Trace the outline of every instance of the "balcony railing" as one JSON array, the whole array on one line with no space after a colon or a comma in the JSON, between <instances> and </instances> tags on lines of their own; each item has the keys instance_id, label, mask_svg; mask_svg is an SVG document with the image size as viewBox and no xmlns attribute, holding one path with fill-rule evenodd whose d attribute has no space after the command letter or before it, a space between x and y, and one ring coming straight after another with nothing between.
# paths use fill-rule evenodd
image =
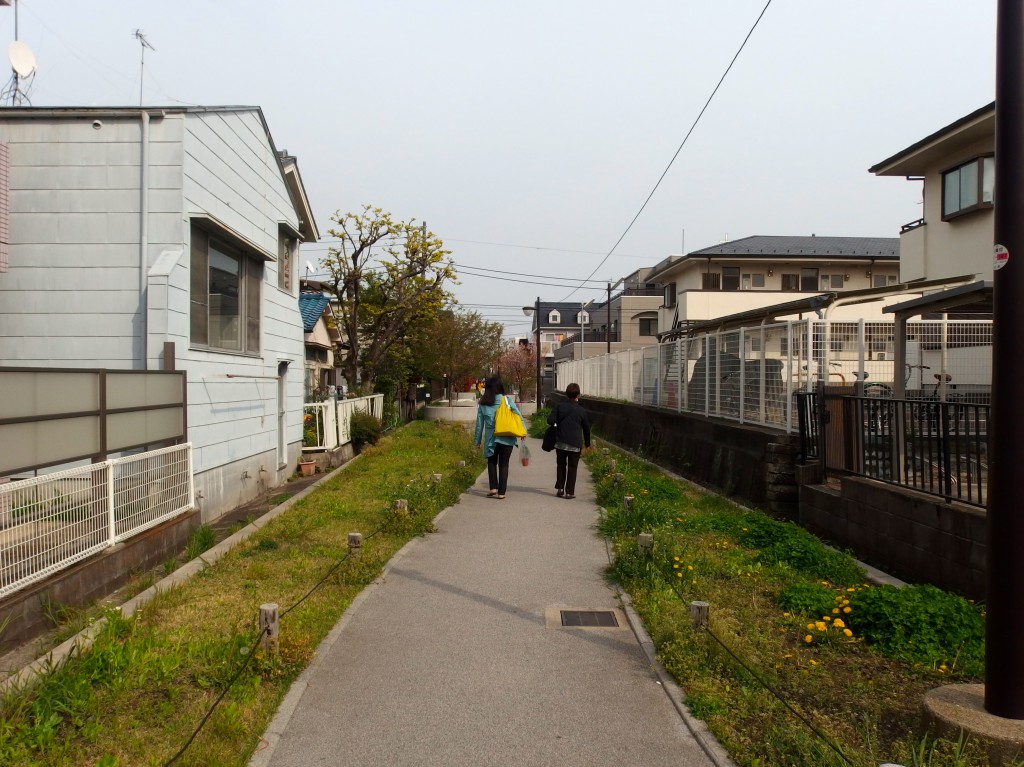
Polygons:
<instances>
[{"instance_id":1,"label":"balcony railing","mask_svg":"<svg viewBox=\"0 0 1024 767\"><path fill-rule=\"evenodd\" d=\"M586 343L597 342L607 343L608 342L618 342L619 336L617 331L608 332L603 330L598 330L587 330L583 335L583 339ZM564 338L560 344L560 348L576 343L580 342L581 338L580 333L575 333Z\"/></svg>"}]
</instances>

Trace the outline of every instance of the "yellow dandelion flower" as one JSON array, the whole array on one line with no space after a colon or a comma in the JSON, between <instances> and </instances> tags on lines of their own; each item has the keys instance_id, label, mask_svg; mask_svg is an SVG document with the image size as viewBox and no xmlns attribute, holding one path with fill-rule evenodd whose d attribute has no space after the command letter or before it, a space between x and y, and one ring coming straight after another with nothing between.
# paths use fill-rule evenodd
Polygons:
<instances>
[{"instance_id":1,"label":"yellow dandelion flower","mask_svg":"<svg viewBox=\"0 0 1024 767\"><path fill-rule=\"evenodd\" d=\"M697 580L695 578L693 581L692 579L692 584L695 585L697 584Z\"/></svg>"},{"instance_id":2,"label":"yellow dandelion flower","mask_svg":"<svg viewBox=\"0 0 1024 767\"><path fill-rule=\"evenodd\" d=\"M815 628L819 631L824 632L827 628L826 624L822 621L819 621L815 623Z\"/></svg>"},{"instance_id":3,"label":"yellow dandelion flower","mask_svg":"<svg viewBox=\"0 0 1024 767\"><path fill-rule=\"evenodd\" d=\"M792 658L794 656L790 653L787 653L783 655L783 658L786 659Z\"/></svg>"},{"instance_id":4,"label":"yellow dandelion flower","mask_svg":"<svg viewBox=\"0 0 1024 767\"><path fill-rule=\"evenodd\" d=\"M679 557L677 556L673 558L676 562L680 561Z\"/></svg>"},{"instance_id":5,"label":"yellow dandelion flower","mask_svg":"<svg viewBox=\"0 0 1024 767\"><path fill-rule=\"evenodd\" d=\"M682 573L680 572L678 572L676 573L677 577L682 578Z\"/></svg>"},{"instance_id":6,"label":"yellow dandelion flower","mask_svg":"<svg viewBox=\"0 0 1024 767\"><path fill-rule=\"evenodd\" d=\"M673 564L673 568L676 569L680 568L679 567L679 564Z\"/></svg>"},{"instance_id":7,"label":"yellow dandelion flower","mask_svg":"<svg viewBox=\"0 0 1024 767\"><path fill-rule=\"evenodd\" d=\"M851 587L849 588L847 588L847 592L850 593L854 592L857 590Z\"/></svg>"},{"instance_id":8,"label":"yellow dandelion flower","mask_svg":"<svg viewBox=\"0 0 1024 767\"><path fill-rule=\"evenodd\" d=\"M849 628L845 628L843 631L844 635L848 637L852 637L853 633Z\"/></svg>"},{"instance_id":9,"label":"yellow dandelion flower","mask_svg":"<svg viewBox=\"0 0 1024 767\"><path fill-rule=\"evenodd\" d=\"M845 627L845 623L839 618L835 618L833 624L834 627L839 628L843 628Z\"/></svg>"},{"instance_id":10,"label":"yellow dandelion flower","mask_svg":"<svg viewBox=\"0 0 1024 767\"><path fill-rule=\"evenodd\" d=\"M783 615L785 617L790 617L790 613L788 612L784 612Z\"/></svg>"},{"instance_id":11,"label":"yellow dandelion flower","mask_svg":"<svg viewBox=\"0 0 1024 767\"><path fill-rule=\"evenodd\" d=\"M817 665L817 661L813 659L809 659L809 663L813 666L815 666Z\"/></svg>"},{"instance_id":12,"label":"yellow dandelion flower","mask_svg":"<svg viewBox=\"0 0 1024 767\"><path fill-rule=\"evenodd\" d=\"M693 569L694 569L692 565L687 565L687 570L689 571L693 571Z\"/></svg>"},{"instance_id":13,"label":"yellow dandelion flower","mask_svg":"<svg viewBox=\"0 0 1024 767\"><path fill-rule=\"evenodd\" d=\"M850 613L852 610L852 608L848 606L844 606L846 607L843 607L843 613Z\"/></svg>"},{"instance_id":14,"label":"yellow dandelion flower","mask_svg":"<svg viewBox=\"0 0 1024 767\"><path fill-rule=\"evenodd\" d=\"M808 629L806 630L814 630L815 624L813 623L809 623L806 628Z\"/></svg>"},{"instance_id":15,"label":"yellow dandelion flower","mask_svg":"<svg viewBox=\"0 0 1024 767\"><path fill-rule=\"evenodd\" d=\"M832 612L833 614L837 614L840 612L840 608L836 607L837 608L833 608Z\"/></svg>"},{"instance_id":16,"label":"yellow dandelion flower","mask_svg":"<svg viewBox=\"0 0 1024 767\"><path fill-rule=\"evenodd\" d=\"M812 635L807 634L804 638L805 643L809 643L808 644L812 643L813 639Z\"/></svg>"}]
</instances>

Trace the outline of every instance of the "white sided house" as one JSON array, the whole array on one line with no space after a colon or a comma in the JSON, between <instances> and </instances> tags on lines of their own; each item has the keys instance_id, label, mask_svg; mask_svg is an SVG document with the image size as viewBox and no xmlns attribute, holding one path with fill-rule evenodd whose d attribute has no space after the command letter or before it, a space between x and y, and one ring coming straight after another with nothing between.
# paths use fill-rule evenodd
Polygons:
<instances>
[{"instance_id":1,"label":"white sided house","mask_svg":"<svg viewBox=\"0 0 1024 767\"><path fill-rule=\"evenodd\" d=\"M286 480L301 453L304 352L296 270L299 243L319 238L294 157L276 149L260 107L235 107L105 108L11 108L0 111L0 174L9 180L0 203L0 231L9 251L0 257L0 366L23 367L187 371L187 436L193 447L196 502L208 521Z\"/></svg>"}]
</instances>

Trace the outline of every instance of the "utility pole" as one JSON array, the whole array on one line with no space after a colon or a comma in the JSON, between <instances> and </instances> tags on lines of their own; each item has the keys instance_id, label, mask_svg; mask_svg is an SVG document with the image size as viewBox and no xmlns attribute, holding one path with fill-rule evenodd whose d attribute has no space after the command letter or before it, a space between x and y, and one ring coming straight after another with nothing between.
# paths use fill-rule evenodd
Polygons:
<instances>
[{"instance_id":1,"label":"utility pole","mask_svg":"<svg viewBox=\"0 0 1024 767\"><path fill-rule=\"evenodd\" d=\"M1024 406L1017 393L1024 371L1024 359L1019 352L1024 324L1024 181L1019 170L1024 164L1024 58L1020 55L1024 39L1024 3L1020 0L997 0L994 228L996 253L1008 255L995 261L994 282L992 413L990 420L990 461L987 514L988 531L985 710L994 716L1024 721L1024 609L1024 569L1019 561L1024 550L1024 516L1018 509L1019 480L1015 472L1024 451Z\"/></svg>"}]
</instances>

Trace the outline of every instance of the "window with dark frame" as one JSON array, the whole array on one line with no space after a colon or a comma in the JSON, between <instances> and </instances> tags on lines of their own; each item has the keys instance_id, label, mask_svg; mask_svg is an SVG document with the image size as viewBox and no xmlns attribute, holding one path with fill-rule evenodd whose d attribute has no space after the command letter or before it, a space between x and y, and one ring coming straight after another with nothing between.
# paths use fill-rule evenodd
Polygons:
<instances>
[{"instance_id":1,"label":"window with dark frame","mask_svg":"<svg viewBox=\"0 0 1024 767\"><path fill-rule=\"evenodd\" d=\"M655 336L657 332L657 318L639 318L638 325L638 332L639 336Z\"/></svg>"},{"instance_id":2,"label":"window with dark frame","mask_svg":"<svg viewBox=\"0 0 1024 767\"><path fill-rule=\"evenodd\" d=\"M800 275L796 274L781 274L781 291L800 291Z\"/></svg>"},{"instance_id":3,"label":"window with dark frame","mask_svg":"<svg viewBox=\"0 0 1024 767\"><path fill-rule=\"evenodd\" d=\"M760 289L765 287L765 277L764 273L746 273L742 275L741 284L741 289L745 290L756 289Z\"/></svg>"},{"instance_id":4,"label":"window with dark frame","mask_svg":"<svg viewBox=\"0 0 1024 767\"><path fill-rule=\"evenodd\" d=\"M995 167L994 157L989 156L978 157L942 173L942 220L944 221L975 210L991 208L993 204Z\"/></svg>"},{"instance_id":5,"label":"window with dark frame","mask_svg":"<svg viewBox=\"0 0 1024 767\"><path fill-rule=\"evenodd\" d=\"M734 267L722 266L721 290L726 291L736 291L740 289L740 267Z\"/></svg>"},{"instance_id":6,"label":"window with dark frame","mask_svg":"<svg viewBox=\"0 0 1024 767\"><path fill-rule=\"evenodd\" d=\"M676 283L669 283L664 286L664 296L663 303L665 308L673 308L676 304Z\"/></svg>"},{"instance_id":7,"label":"window with dark frame","mask_svg":"<svg viewBox=\"0 0 1024 767\"><path fill-rule=\"evenodd\" d=\"M710 272L702 274L702 290L715 290L713 291L721 290L721 275L716 272Z\"/></svg>"},{"instance_id":8,"label":"window with dark frame","mask_svg":"<svg viewBox=\"0 0 1024 767\"><path fill-rule=\"evenodd\" d=\"M805 267L800 269L800 291L814 292L818 291L819 271L817 268L811 268Z\"/></svg>"},{"instance_id":9,"label":"window with dark frame","mask_svg":"<svg viewBox=\"0 0 1024 767\"><path fill-rule=\"evenodd\" d=\"M190 343L196 347L247 354L258 354L260 350L261 285L263 277L263 262L234 247L201 227L193 225L191 229L190 274Z\"/></svg>"}]
</instances>

